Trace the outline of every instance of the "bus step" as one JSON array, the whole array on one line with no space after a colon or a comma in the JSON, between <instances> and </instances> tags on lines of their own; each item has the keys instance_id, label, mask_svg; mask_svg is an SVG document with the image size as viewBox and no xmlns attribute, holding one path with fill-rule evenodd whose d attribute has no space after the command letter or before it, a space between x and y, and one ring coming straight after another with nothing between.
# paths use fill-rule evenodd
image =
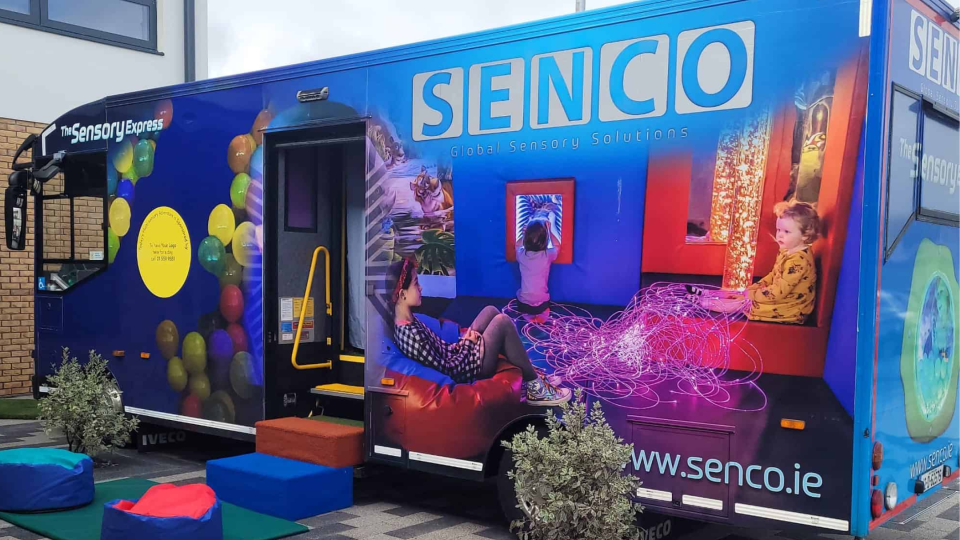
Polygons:
<instances>
[{"instance_id":1,"label":"bus step","mask_svg":"<svg viewBox=\"0 0 960 540\"><path fill-rule=\"evenodd\" d=\"M364 400L364 388L361 386L350 385L338 383L320 385L310 390L313 394L337 397L349 399Z\"/></svg>"}]
</instances>

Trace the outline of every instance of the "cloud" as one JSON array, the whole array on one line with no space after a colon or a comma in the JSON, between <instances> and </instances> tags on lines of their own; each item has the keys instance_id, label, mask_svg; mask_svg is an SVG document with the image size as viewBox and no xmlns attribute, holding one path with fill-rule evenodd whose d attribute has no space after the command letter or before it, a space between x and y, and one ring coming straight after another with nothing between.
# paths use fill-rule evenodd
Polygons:
<instances>
[{"instance_id":1,"label":"cloud","mask_svg":"<svg viewBox=\"0 0 960 540\"><path fill-rule=\"evenodd\" d=\"M451 2L447 0L411 0L401 3L390 0L354 0L343 1L285 0L281 2L264 2L260 0L208 0L209 71L211 77L221 76L292 64L452 36L568 14L574 12L575 0L485 0L481 2ZM591 9L627 3L627 0L586 0Z\"/></svg>"}]
</instances>

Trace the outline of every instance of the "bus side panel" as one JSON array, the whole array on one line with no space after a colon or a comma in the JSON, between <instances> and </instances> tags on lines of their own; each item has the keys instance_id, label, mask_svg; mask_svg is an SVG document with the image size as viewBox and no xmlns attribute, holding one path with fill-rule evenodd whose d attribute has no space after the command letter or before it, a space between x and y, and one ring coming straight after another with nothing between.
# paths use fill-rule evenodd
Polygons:
<instances>
[{"instance_id":1,"label":"bus side panel","mask_svg":"<svg viewBox=\"0 0 960 540\"><path fill-rule=\"evenodd\" d=\"M262 418L263 355L262 310L260 299L260 249L256 241L257 220L242 201L231 202L231 187L240 175L256 174L250 163L255 146L249 132L262 105L261 90L256 86L107 109L107 122L123 126L108 141L109 192L107 200L108 269L62 294L62 332L41 334L37 375L47 376L60 355L61 347L69 347L72 355L84 358L91 349L109 359L109 368L119 382L128 411L194 422L210 422L251 427Z\"/></svg>"},{"instance_id":2,"label":"bus side panel","mask_svg":"<svg viewBox=\"0 0 960 540\"><path fill-rule=\"evenodd\" d=\"M871 488L859 487L864 494L869 490L876 501L872 510L865 496L857 512L868 519L872 530L957 477L960 466L960 405L957 398L960 369L960 272L960 235L956 224L960 205L957 149L960 139L957 120L960 101L957 92L957 52L960 30L921 0L893 0L891 8L889 83L885 92L888 130L882 155L884 172L880 184L884 197L879 250L881 254L873 414L868 419L872 422L873 464Z\"/></svg>"},{"instance_id":3,"label":"bus side panel","mask_svg":"<svg viewBox=\"0 0 960 540\"><path fill-rule=\"evenodd\" d=\"M855 358L828 352L831 339L849 340L855 333L855 319L831 322L846 243L865 93L865 41L858 37L856 3L742 2L541 37L369 68L368 230L367 391L378 396L368 404L368 454L371 459L456 474L496 474L489 451L498 447L496 438L514 419L544 413L525 400L519 370L502 361L493 374L462 383L403 354L393 334L393 284L387 269L408 258L418 264L424 300L416 316L449 344L490 305L513 317L536 366L560 375L567 387L586 387L588 401L599 400L615 432L636 447L630 469L645 482L639 500L657 511L749 526L805 526L848 532L853 423L849 410L853 387L825 382L825 368L847 373ZM748 322L732 330L737 351L756 350L756 356L732 352L724 372L707 371L694 388L675 378L649 383L622 373L629 350L589 374L577 373L556 328L547 342L517 311L516 233L537 208L555 212L561 249L549 275L552 320L586 325L592 341L638 346L625 329L596 328L656 281L720 285L729 244L722 242L723 216L718 214L711 241L705 234L715 211L711 198L730 177L719 161L743 140L758 145L735 158L760 184L757 242L748 278L760 278L772 269L776 256L774 204L792 198L819 203L827 223L826 237L813 248L823 271L816 313L805 325ZM711 110L693 109L680 93L687 83L682 63L690 36L723 25L752 33L753 65L750 100ZM648 99L654 109L642 115L610 87L639 72L651 82L628 96L635 102ZM665 55L633 64L616 57L653 49ZM687 367L705 359L693 353L671 360ZM784 429L780 420L805 420L804 430ZM699 332L698 321L690 320L684 329Z\"/></svg>"}]
</instances>

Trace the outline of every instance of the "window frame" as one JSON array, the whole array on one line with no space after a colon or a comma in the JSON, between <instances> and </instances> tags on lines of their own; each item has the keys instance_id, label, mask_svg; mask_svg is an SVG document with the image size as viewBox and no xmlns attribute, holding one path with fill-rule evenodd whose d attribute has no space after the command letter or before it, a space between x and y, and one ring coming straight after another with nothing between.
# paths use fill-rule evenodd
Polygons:
<instances>
[{"instance_id":1,"label":"window frame","mask_svg":"<svg viewBox=\"0 0 960 540\"><path fill-rule=\"evenodd\" d=\"M31 25L39 25L40 17L40 4L41 0L29 0L30 6L30 14L26 15L0 7L0 21L6 22L7 19L21 23Z\"/></svg>"},{"instance_id":2,"label":"window frame","mask_svg":"<svg viewBox=\"0 0 960 540\"><path fill-rule=\"evenodd\" d=\"M320 157L317 149L320 145L307 145L279 145L278 166L279 176L282 180L284 192L283 227L283 232L311 233L316 234L319 230L318 186L315 180L310 185L311 195L310 208L311 224L305 227L301 227L290 225L290 199L289 178L287 174L288 151L303 148L311 148L315 153L313 158L316 171L319 172L319 161Z\"/></svg>"},{"instance_id":3,"label":"window frame","mask_svg":"<svg viewBox=\"0 0 960 540\"><path fill-rule=\"evenodd\" d=\"M892 242L887 243L891 234L890 225L890 191L893 178L892 170L894 149L891 134L893 130L894 119L893 103L898 92L910 98L914 99L920 103L920 110L918 114L916 133L917 141L921 141L922 131L923 100L920 94L894 83L892 89L889 102L890 112L887 129L888 138L887 145L887 157L885 190L883 242L885 261L891 256L911 223L917 218L919 202L918 182L919 174L913 179L913 187L914 203L910 214L899 231L895 231L896 235Z\"/></svg>"},{"instance_id":4,"label":"window frame","mask_svg":"<svg viewBox=\"0 0 960 540\"><path fill-rule=\"evenodd\" d=\"M916 212L917 220L955 227L960 227L960 214L951 214L937 210L924 208L923 203L923 191L924 185L923 180L922 153L921 155L921 164L918 168L917 181L917 208ZM923 99L921 105L919 142L921 142L921 154L923 150L923 139L924 131L923 127L928 113L938 114L945 117L949 120L960 123L960 117L954 112L928 99Z\"/></svg>"},{"instance_id":5,"label":"window frame","mask_svg":"<svg viewBox=\"0 0 960 540\"><path fill-rule=\"evenodd\" d=\"M32 287L35 293L62 295L66 294L105 272L113 264L109 262L108 247L109 200L106 190L106 182L105 177L102 191L98 189L93 195L87 194L70 194L66 188L66 180L64 177L64 188L62 192L50 194L42 193L33 197L34 215L34 275ZM97 197L103 200L102 233L103 258L99 260L75 258L77 251L75 201L78 197L92 198ZM70 214L70 258L46 258L44 254L44 202L49 200L69 200ZM96 271L66 289L61 290L39 289L39 278L45 274L44 268L46 264L81 264L99 267ZM72 155L92 154L103 153L106 160L106 151L95 151L93 152L78 152ZM41 158L36 165L40 166L45 165L49 158Z\"/></svg>"},{"instance_id":6,"label":"window frame","mask_svg":"<svg viewBox=\"0 0 960 540\"><path fill-rule=\"evenodd\" d=\"M149 25L149 39L143 40L54 20L49 19L48 0L31 0L31 15L25 15L0 8L0 22L24 27L60 35L159 55L163 55L158 49L158 13L157 0L120 0L148 7Z\"/></svg>"},{"instance_id":7,"label":"window frame","mask_svg":"<svg viewBox=\"0 0 960 540\"><path fill-rule=\"evenodd\" d=\"M891 233L889 225L890 213L890 189L892 177L893 141L887 139L887 164L884 190L885 196L882 239L884 251L884 263L891 256L913 221L927 222L945 226L960 227L960 215L954 215L923 207L922 200L923 183L922 178L923 140L925 116L931 111L944 116L951 120L960 122L960 115L938 104L921 94L893 82L889 103L891 114L888 120L887 133L892 133L894 119L893 110L893 100L898 92L919 102L920 108L917 120L916 141L921 144L917 174L913 181L914 202L911 213L901 229L895 232L896 236L887 248L887 241Z\"/></svg>"}]
</instances>

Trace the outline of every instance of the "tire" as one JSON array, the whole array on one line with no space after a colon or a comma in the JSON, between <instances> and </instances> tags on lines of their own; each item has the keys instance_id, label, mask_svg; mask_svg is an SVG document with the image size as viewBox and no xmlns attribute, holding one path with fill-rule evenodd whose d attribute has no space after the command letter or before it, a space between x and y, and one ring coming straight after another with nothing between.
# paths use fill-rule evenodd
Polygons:
<instances>
[{"instance_id":1,"label":"tire","mask_svg":"<svg viewBox=\"0 0 960 540\"><path fill-rule=\"evenodd\" d=\"M513 468L513 457L511 449L504 449L498 464L498 472L496 481L498 493L498 497L504 517L509 524L526 516L518 506L518 502L513 482L508 476L508 472Z\"/></svg>"}]
</instances>

